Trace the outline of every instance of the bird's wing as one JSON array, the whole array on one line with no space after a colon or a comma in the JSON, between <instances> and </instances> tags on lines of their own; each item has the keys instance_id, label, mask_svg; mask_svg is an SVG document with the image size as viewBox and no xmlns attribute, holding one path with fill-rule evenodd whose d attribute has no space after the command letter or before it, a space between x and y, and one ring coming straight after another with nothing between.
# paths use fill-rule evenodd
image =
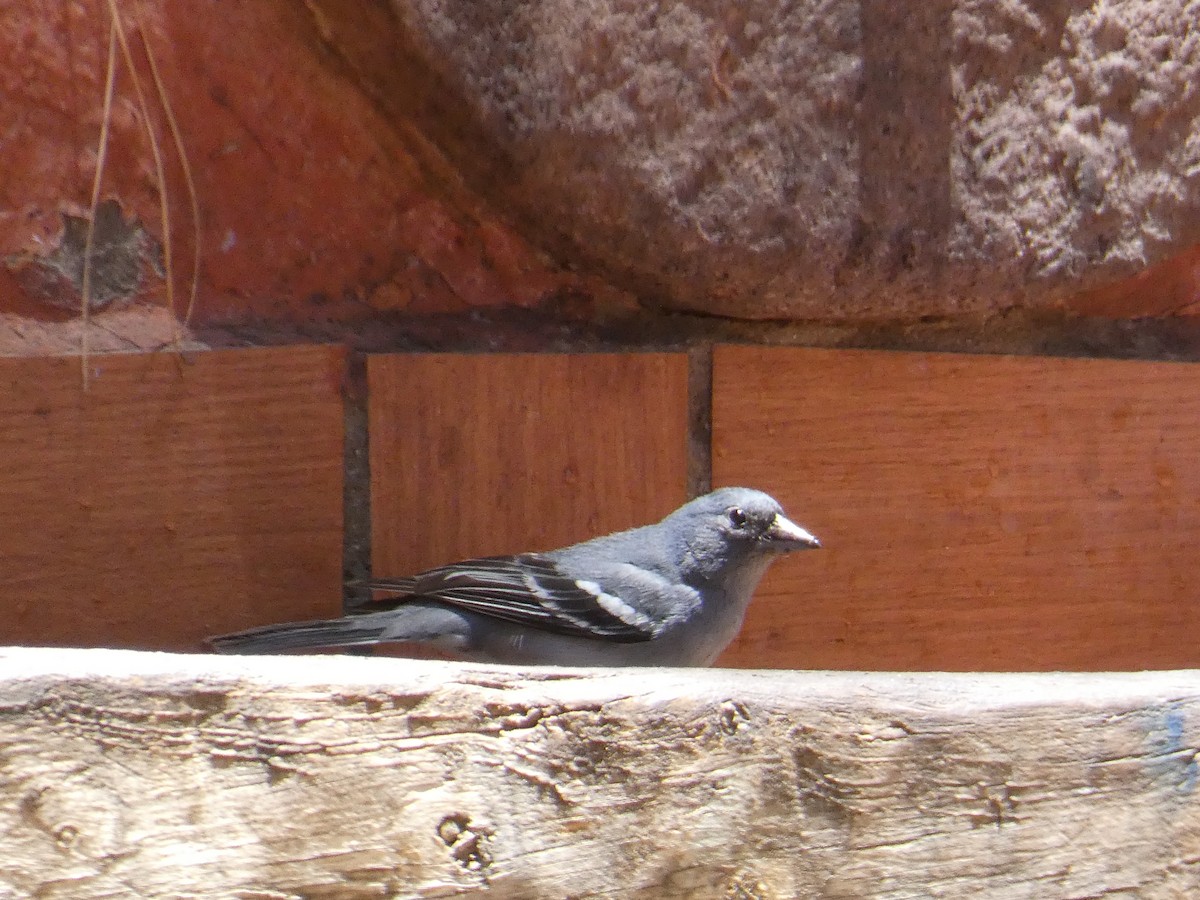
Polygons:
<instances>
[{"instance_id":1,"label":"bird's wing","mask_svg":"<svg viewBox=\"0 0 1200 900\"><path fill-rule=\"evenodd\" d=\"M515 556L480 558L433 569L409 578L376 580L369 583L372 589L397 592L403 595L362 605L355 613L371 612L394 607L415 599L433 600L528 627L562 634L629 643L650 640L658 634L663 623L642 612L595 581L566 575L555 560L543 554L523 554Z\"/></svg>"}]
</instances>

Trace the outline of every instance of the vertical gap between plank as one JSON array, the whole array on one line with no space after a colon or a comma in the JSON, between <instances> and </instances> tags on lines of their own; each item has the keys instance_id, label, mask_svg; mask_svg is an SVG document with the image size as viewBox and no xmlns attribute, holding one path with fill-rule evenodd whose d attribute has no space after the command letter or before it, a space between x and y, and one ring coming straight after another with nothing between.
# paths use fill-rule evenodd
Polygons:
<instances>
[{"instance_id":1,"label":"vertical gap between plank","mask_svg":"<svg viewBox=\"0 0 1200 900\"><path fill-rule=\"evenodd\" d=\"M344 413L343 564L343 607L348 609L370 600L370 591L362 584L371 577L371 488L369 450L369 400L366 355L350 351L347 355Z\"/></svg>"},{"instance_id":2,"label":"vertical gap between plank","mask_svg":"<svg viewBox=\"0 0 1200 900\"><path fill-rule=\"evenodd\" d=\"M691 348L688 352L688 438L687 487L689 495L693 497L709 492L712 488L712 399L713 353L711 344Z\"/></svg>"}]
</instances>

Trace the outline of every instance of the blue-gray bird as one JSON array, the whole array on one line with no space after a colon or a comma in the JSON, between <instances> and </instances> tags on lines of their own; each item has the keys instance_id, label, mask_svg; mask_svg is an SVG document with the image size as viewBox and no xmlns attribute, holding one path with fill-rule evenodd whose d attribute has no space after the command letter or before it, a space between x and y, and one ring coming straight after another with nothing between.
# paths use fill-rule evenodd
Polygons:
<instances>
[{"instance_id":1,"label":"blue-gray bird","mask_svg":"<svg viewBox=\"0 0 1200 900\"><path fill-rule=\"evenodd\" d=\"M428 644L467 660L516 664L709 666L737 634L755 589L770 563L788 551L821 547L817 538L785 516L777 500L758 490L725 487L691 501L656 524L604 536L554 551L475 559L435 568L408 578L374 580L369 587L392 594L337 619L270 625L210 639L213 649L223 653L273 653L300 649L396 643Z\"/></svg>"}]
</instances>

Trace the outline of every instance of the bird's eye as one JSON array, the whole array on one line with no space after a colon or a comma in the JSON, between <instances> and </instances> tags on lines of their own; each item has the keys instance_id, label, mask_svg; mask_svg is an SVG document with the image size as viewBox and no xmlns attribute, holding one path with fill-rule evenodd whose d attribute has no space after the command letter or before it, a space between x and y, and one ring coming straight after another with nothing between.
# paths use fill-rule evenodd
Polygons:
<instances>
[{"instance_id":1,"label":"bird's eye","mask_svg":"<svg viewBox=\"0 0 1200 900\"><path fill-rule=\"evenodd\" d=\"M744 528L748 521L748 517L742 509L736 507L729 510L728 515L731 524L736 528Z\"/></svg>"}]
</instances>

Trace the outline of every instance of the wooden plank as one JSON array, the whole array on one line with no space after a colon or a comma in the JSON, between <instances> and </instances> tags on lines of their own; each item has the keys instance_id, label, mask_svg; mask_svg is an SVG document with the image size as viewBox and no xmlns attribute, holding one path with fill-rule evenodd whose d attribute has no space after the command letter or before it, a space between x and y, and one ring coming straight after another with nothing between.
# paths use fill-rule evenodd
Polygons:
<instances>
[{"instance_id":1,"label":"wooden plank","mask_svg":"<svg viewBox=\"0 0 1200 900\"><path fill-rule=\"evenodd\" d=\"M78 359L0 360L0 454L7 474L0 482L0 630L11 643L92 645L195 650L204 636L267 621L335 613L340 610L343 425L340 391L343 357L339 348L313 347L189 354L107 355L93 359L90 391L82 391Z\"/></svg>"},{"instance_id":2,"label":"wooden plank","mask_svg":"<svg viewBox=\"0 0 1200 900\"><path fill-rule=\"evenodd\" d=\"M991 675L531 669L381 659L229 658L120 652L0 650L0 751L5 777L0 780L1 896L46 898L429 897L433 896L697 898L841 897L880 900L973 896L1004 900L1104 897L1177 898L1200 896L1200 777L1200 672L1087 675Z\"/></svg>"},{"instance_id":3,"label":"wooden plank","mask_svg":"<svg viewBox=\"0 0 1200 900\"><path fill-rule=\"evenodd\" d=\"M368 363L374 574L399 575L471 556L548 549L658 519L686 500L687 360L684 354L433 354L372 356Z\"/></svg>"},{"instance_id":4,"label":"wooden plank","mask_svg":"<svg viewBox=\"0 0 1200 900\"><path fill-rule=\"evenodd\" d=\"M1133 669L1200 665L1200 465L1200 366L1163 363L738 347L718 347L714 364L714 481L718 484L745 482L777 494L793 515L821 537L829 549L779 563L765 581L741 636L722 661L728 664L790 667L978 670Z\"/></svg>"}]
</instances>

